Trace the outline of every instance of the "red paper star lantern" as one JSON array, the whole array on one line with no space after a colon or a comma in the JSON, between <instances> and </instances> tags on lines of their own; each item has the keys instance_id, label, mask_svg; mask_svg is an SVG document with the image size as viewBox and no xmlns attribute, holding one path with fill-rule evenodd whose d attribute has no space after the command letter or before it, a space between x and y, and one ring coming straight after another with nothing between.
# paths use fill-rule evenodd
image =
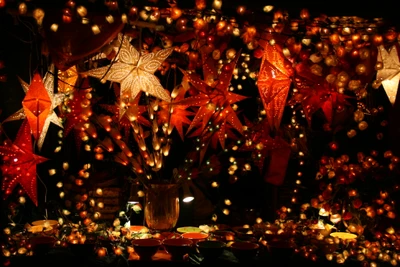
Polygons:
<instances>
[{"instance_id":1,"label":"red paper star lantern","mask_svg":"<svg viewBox=\"0 0 400 267\"><path fill-rule=\"evenodd\" d=\"M203 143L201 153L203 156L210 142L215 149L218 140L223 149L225 145L225 136L233 137L231 130L234 129L241 135L243 131L243 127L241 122L237 116L236 111L230 106L248 97L230 92L229 88L234 70L240 54L238 51L236 57L231 61L223 66L220 73L215 63L213 58L209 57L203 51L203 75L204 79L201 79L198 74L183 71L189 82L199 93L174 103L177 105L190 106L195 106L199 107L194 118L191 123L186 133L188 133L195 129L190 135L192 137L199 136Z\"/></svg>"},{"instance_id":2,"label":"red paper star lantern","mask_svg":"<svg viewBox=\"0 0 400 267\"><path fill-rule=\"evenodd\" d=\"M272 130L278 130L280 126L281 121L291 83L291 77L293 74L293 70L290 63L283 54L282 49L278 44L272 45L266 42L264 55L261 63L259 75L257 83L259 91L266 113L268 121Z\"/></svg>"},{"instance_id":3,"label":"red paper star lantern","mask_svg":"<svg viewBox=\"0 0 400 267\"><path fill-rule=\"evenodd\" d=\"M18 132L14 143L0 146L0 153L3 157L4 164L1 168L4 178L2 185L2 190L4 193L3 197L6 198L12 193L17 184L19 184L37 207L38 203L37 196L37 186L36 169L37 165L48 160L48 159L40 156L33 153L32 148L32 138L28 120L24 120Z\"/></svg>"},{"instance_id":4,"label":"red paper star lantern","mask_svg":"<svg viewBox=\"0 0 400 267\"><path fill-rule=\"evenodd\" d=\"M334 110L341 111L345 108L344 107L351 104L346 100L352 97L341 93L340 93L322 77L313 74L307 65L303 63L299 63L296 67L296 73L294 81L300 95L299 99L302 104L307 121L311 125L313 114L320 109L322 110L329 125L332 123Z\"/></svg>"}]
</instances>

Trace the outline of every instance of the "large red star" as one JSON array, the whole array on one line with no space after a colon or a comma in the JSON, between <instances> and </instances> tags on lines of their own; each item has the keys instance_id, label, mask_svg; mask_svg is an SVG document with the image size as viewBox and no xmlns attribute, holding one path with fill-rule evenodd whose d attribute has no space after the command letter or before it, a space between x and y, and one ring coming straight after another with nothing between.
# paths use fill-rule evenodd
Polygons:
<instances>
[{"instance_id":1,"label":"large red star","mask_svg":"<svg viewBox=\"0 0 400 267\"><path fill-rule=\"evenodd\" d=\"M14 143L0 146L0 154L2 155L4 163L1 168L4 177L2 185L2 190L4 193L3 197L6 198L10 195L18 184L21 186L36 206L38 205L37 194L37 186L36 169L37 165L48 160L48 159L40 156L33 153L32 148L32 141L31 130L27 119L25 119L22 124L18 132Z\"/></svg>"},{"instance_id":2,"label":"large red star","mask_svg":"<svg viewBox=\"0 0 400 267\"><path fill-rule=\"evenodd\" d=\"M203 140L205 144L202 149L205 150L210 142L216 147L217 142L214 141L218 139L221 146L224 149L226 136L232 137L229 131L235 129L240 135L243 131L243 127L232 105L247 98L247 96L236 94L229 91L232 75L241 52L238 52L235 58L231 61L223 66L222 69L218 69L213 59L203 53L203 79L195 73L188 73L183 71L189 82L198 92L198 94L188 97L176 103L177 105L190 106L195 106L199 107L194 118L191 123L186 133L188 133L195 129L189 136L199 136Z\"/></svg>"}]
</instances>

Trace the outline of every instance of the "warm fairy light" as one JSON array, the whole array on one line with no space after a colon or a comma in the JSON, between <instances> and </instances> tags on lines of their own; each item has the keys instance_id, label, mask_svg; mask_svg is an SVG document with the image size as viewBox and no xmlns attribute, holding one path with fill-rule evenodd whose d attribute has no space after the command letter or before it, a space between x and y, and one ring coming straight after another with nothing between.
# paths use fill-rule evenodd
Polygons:
<instances>
[{"instance_id":1,"label":"warm fairy light","mask_svg":"<svg viewBox=\"0 0 400 267\"><path fill-rule=\"evenodd\" d=\"M68 210L64 209L62 212L63 214L67 216L71 214L72 213Z\"/></svg>"},{"instance_id":2,"label":"warm fairy light","mask_svg":"<svg viewBox=\"0 0 400 267\"><path fill-rule=\"evenodd\" d=\"M43 21L44 15L45 17L45 13L42 8L37 8L35 9L34 9L33 13L33 17L34 17L37 23L37 24L41 26Z\"/></svg>"},{"instance_id":3,"label":"warm fairy light","mask_svg":"<svg viewBox=\"0 0 400 267\"><path fill-rule=\"evenodd\" d=\"M213 0L212 7L217 10L220 10L222 7L222 0Z\"/></svg>"},{"instance_id":4,"label":"warm fairy light","mask_svg":"<svg viewBox=\"0 0 400 267\"><path fill-rule=\"evenodd\" d=\"M230 206L232 204L230 200L229 199L225 199L224 201L225 205Z\"/></svg>"},{"instance_id":5,"label":"warm fairy light","mask_svg":"<svg viewBox=\"0 0 400 267\"><path fill-rule=\"evenodd\" d=\"M18 202L21 204L25 204L26 202L26 198L22 196L21 195L18 199Z\"/></svg>"},{"instance_id":6,"label":"warm fairy light","mask_svg":"<svg viewBox=\"0 0 400 267\"><path fill-rule=\"evenodd\" d=\"M219 187L219 183L215 181L214 180L211 184L212 187L215 188Z\"/></svg>"},{"instance_id":7,"label":"warm fairy light","mask_svg":"<svg viewBox=\"0 0 400 267\"><path fill-rule=\"evenodd\" d=\"M93 25L91 29L92 29L93 34L96 35L100 33L100 29L98 25Z\"/></svg>"},{"instance_id":8,"label":"warm fairy light","mask_svg":"<svg viewBox=\"0 0 400 267\"><path fill-rule=\"evenodd\" d=\"M96 190L96 194L99 196L102 196L103 194L103 190L101 188L97 188Z\"/></svg>"},{"instance_id":9,"label":"warm fairy light","mask_svg":"<svg viewBox=\"0 0 400 267\"><path fill-rule=\"evenodd\" d=\"M106 255L106 249L103 247L102 247L98 249L97 252L97 256L100 257L105 257Z\"/></svg>"},{"instance_id":10,"label":"warm fairy light","mask_svg":"<svg viewBox=\"0 0 400 267\"><path fill-rule=\"evenodd\" d=\"M86 7L82 6L78 6L76 10L78 14L82 17L86 17L87 15L87 11Z\"/></svg>"},{"instance_id":11,"label":"warm fairy light","mask_svg":"<svg viewBox=\"0 0 400 267\"><path fill-rule=\"evenodd\" d=\"M176 20L182 16L182 10L177 7L173 7L172 6L171 11L170 17L174 20Z\"/></svg>"},{"instance_id":12,"label":"warm fairy light","mask_svg":"<svg viewBox=\"0 0 400 267\"><path fill-rule=\"evenodd\" d=\"M267 13L271 12L274 8L275 7L271 5L267 5L263 7L263 11Z\"/></svg>"},{"instance_id":13,"label":"warm fairy light","mask_svg":"<svg viewBox=\"0 0 400 267\"><path fill-rule=\"evenodd\" d=\"M49 169L48 172L50 176L52 176L56 174L56 169Z\"/></svg>"},{"instance_id":14,"label":"warm fairy light","mask_svg":"<svg viewBox=\"0 0 400 267\"><path fill-rule=\"evenodd\" d=\"M244 6L238 6L236 10L239 15L241 15L245 14L246 11L246 7Z\"/></svg>"},{"instance_id":15,"label":"warm fairy light","mask_svg":"<svg viewBox=\"0 0 400 267\"><path fill-rule=\"evenodd\" d=\"M20 3L18 7L18 11L20 15L25 15L27 13L28 9L27 5L25 5L27 4L23 2L21 3Z\"/></svg>"},{"instance_id":16,"label":"warm fairy light","mask_svg":"<svg viewBox=\"0 0 400 267\"><path fill-rule=\"evenodd\" d=\"M50 26L50 28L53 32L57 32L58 30L58 24L54 23Z\"/></svg>"}]
</instances>

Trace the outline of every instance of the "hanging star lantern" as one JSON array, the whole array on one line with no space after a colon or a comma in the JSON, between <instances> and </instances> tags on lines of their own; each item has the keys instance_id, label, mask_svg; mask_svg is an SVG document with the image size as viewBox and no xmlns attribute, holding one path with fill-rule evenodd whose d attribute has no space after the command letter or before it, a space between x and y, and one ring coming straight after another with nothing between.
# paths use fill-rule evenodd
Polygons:
<instances>
[{"instance_id":1,"label":"hanging star lantern","mask_svg":"<svg viewBox=\"0 0 400 267\"><path fill-rule=\"evenodd\" d=\"M231 129L235 129L238 134L242 134L243 130L243 126L236 113L236 104L233 108L234 104L247 98L248 97L231 92L229 88L232 76L240 54L240 51L236 54L235 58L228 63L223 65L221 69L217 68L213 58L209 57L203 51L203 79L201 79L197 73L189 73L182 70L188 82L196 89L198 93L176 102L174 105L198 107L195 116L187 129L187 133L191 137L199 136L202 141L202 145L200 161L201 162L210 143L214 149L219 143L224 150L226 138L237 138Z\"/></svg>"},{"instance_id":2,"label":"hanging star lantern","mask_svg":"<svg viewBox=\"0 0 400 267\"><path fill-rule=\"evenodd\" d=\"M279 129L291 83L291 77L294 73L289 61L284 56L281 48L278 44L272 45L268 42L267 42L264 48L265 49L260 68L257 84L258 88L266 113L271 129L275 131Z\"/></svg>"},{"instance_id":3,"label":"hanging star lantern","mask_svg":"<svg viewBox=\"0 0 400 267\"><path fill-rule=\"evenodd\" d=\"M31 130L29 125L29 121L25 118L18 132L14 143L7 144L3 146L0 146L0 154L2 155L4 163L1 167L2 173L4 177L2 185L2 190L4 193L3 197L6 198L10 195L18 184L19 184L36 206L38 205L37 192L37 186L36 169L37 165L48 160L48 159L40 156L33 153L32 146L32 141Z\"/></svg>"},{"instance_id":4,"label":"hanging star lantern","mask_svg":"<svg viewBox=\"0 0 400 267\"><path fill-rule=\"evenodd\" d=\"M100 79L120 83L121 87L120 100L126 105L132 102L141 91L164 101L169 102L171 100L169 91L163 88L159 80L154 74L167 57L173 52L173 48L164 49L154 52L141 55L130 42L132 38L120 34L118 40L122 44L115 62L110 65L94 69L88 71L87 75ZM120 117L121 119L125 112L120 112Z\"/></svg>"},{"instance_id":5,"label":"hanging star lantern","mask_svg":"<svg viewBox=\"0 0 400 267\"><path fill-rule=\"evenodd\" d=\"M218 74L218 70L212 58L207 57L204 53L203 58L204 62L203 67L203 72L204 80L194 73L188 73L182 70L182 71L194 88L198 90L198 94L186 98L176 103L177 105L190 106L195 106L199 107L194 118L191 123L187 131L188 132L192 131L192 129L200 127L200 130L195 133L200 134L205 131L207 124L218 125L224 121L228 123L229 127L232 127L241 133L243 127L232 105L247 98L248 97L230 92L229 88L233 72L239 57L240 53L238 52L235 58L231 61L223 66L221 74ZM223 143L220 144L224 147Z\"/></svg>"},{"instance_id":6,"label":"hanging star lantern","mask_svg":"<svg viewBox=\"0 0 400 267\"><path fill-rule=\"evenodd\" d=\"M296 74L294 79L294 83L301 97L299 97L307 120L309 125L311 125L313 113L321 109L329 125L332 123L334 111L342 111L346 106L351 104L346 100L352 97L341 93L340 93L321 76L314 75L306 64L300 63L296 66Z\"/></svg>"},{"instance_id":7,"label":"hanging star lantern","mask_svg":"<svg viewBox=\"0 0 400 267\"><path fill-rule=\"evenodd\" d=\"M192 121L188 118L196 114L191 111L187 110L187 106L181 105L174 105L183 99L186 92L183 86L179 86L177 95L172 99L171 103L162 102L160 105L160 111L158 115L158 123L161 125L168 123L169 127L169 131L176 129L178 133L182 140L184 140L184 125L190 125Z\"/></svg>"},{"instance_id":8,"label":"hanging star lantern","mask_svg":"<svg viewBox=\"0 0 400 267\"><path fill-rule=\"evenodd\" d=\"M73 92L74 88L74 87L79 76L75 65L64 71L60 70L58 72L58 92L66 94Z\"/></svg>"},{"instance_id":9,"label":"hanging star lantern","mask_svg":"<svg viewBox=\"0 0 400 267\"><path fill-rule=\"evenodd\" d=\"M22 102L23 107L4 121L5 122L24 119L27 118L31 128L31 132L35 140L37 140L37 146L39 150L41 150L51 122L61 128L64 128L58 116L54 110L57 107L63 102L65 95L61 93L54 94L54 75L52 71L46 73L43 81L39 73L35 73L30 85L29 85L21 79L19 79L23 89L26 94Z\"/></svg>"},{"instance_id":10,"label":"hanging star lantern","mask_svg":"<svg viewBox=\"0 0 400 267\"><path fill-rule=\"evenodd\" d=\"M378 61L381 61L383 65L383 68L377 71L377 80L382 82L382 85L384 89L391 104L394 105L396 98L397 93L400 79L400 64L398 52L398 47L394 44L388 51L382 44L378 48Z\"/></svg>"}]
</instances>

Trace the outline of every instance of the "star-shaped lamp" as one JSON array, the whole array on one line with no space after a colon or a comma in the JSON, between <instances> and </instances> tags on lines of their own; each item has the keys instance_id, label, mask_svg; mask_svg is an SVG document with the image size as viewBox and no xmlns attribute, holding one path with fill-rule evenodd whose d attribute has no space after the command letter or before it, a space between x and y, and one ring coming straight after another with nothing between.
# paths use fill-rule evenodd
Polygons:
<instances>
[{"instance_id":1,"label":"star-shaped lamp","mask_svg":"<svg viewBox=\"0 0 400 267\"><path fill-rule=\"evenodd\" d=\"M19 80L26 95L22 102L23 107L4 121L4 122L24 119L28 120L32 135L37 142L38 149L41 150L48 130L51 122L63 129L63 126L54 109L60 105L64 99L65 95L61 93L54 94L54 72L47 72L43 80L42 79L39 73L35 73L31 82L29 85L21 79Z\"/></svg>"},{"instance_id":2,"label":"star-shaped lamp","mask_svg":"<svg viewBox=\"0 0 400 267\"><path fill-rule=\"evenodd\" d=\"M2 188L4 200L10 195L18 184L19 184L36 206L38 205L37 192L37 186L36 169L37 165L48 160L48 159L40 156L33 153L32 146L32 141L31 130L29 125L29 121L25 118L18 132L14 143L7 144L3 146L0 146L0 153L2 156L4 164L1 167L2 173L4 177L3 179Z\"/></svg>"},{"instance_id":3,"label":"star-shaped lamp","mask_svg":"<svg viewBox=\"0 0 400 267\"><path fill-rule=\"evenodd\" d=\"M388 52L382 44L378 48L378 61L381 61L383 65L383 68L377 71L377 80L382 82L382 85L386 93L391 104L394 105L396 98L400 77L400 66L399 57L397 49L397 46L393 45Z\"/></svg>"},{"instance_id":4,"label":"star-shaped lamp","mask_svg":"<svg viewBox=\"0 0 400 267\"><path fill-rule=\"evenodd\" d=\"M291 83L291 77L293 74L293 70L288 61L283 54L282 49L278 44L272 45L267 42L264 48L265 50L262 60L258 79L257 83L260 95L267 115L268 123L270 124L271 130L278 130L282 119L283 113L286 103L286 98L287 98Z\"/></svg>"},{"instance_id":5,"label":"star-shaped lamp","mask_svg":"<svg viewBox=\"0 0 400 267\"><path fill-rule=\"evenodd\" d=\"M156 52L149 53L142 55L136 49L130 42L132 38L120 34L118 38L121 45L118 55L114 63L110 65L94 69L88 71L87 75L97 78L101 80L106 80L120 83L121 87L120 100L127 105L132 102L141 91L160 99L164 101L170 102L171 98L168 90L164 89L159 80L154 74L167 57L172 53L173 48L163 49ZM121 109L120 118L122 118L124 109Z\"/></svg>"}]
</instances>

